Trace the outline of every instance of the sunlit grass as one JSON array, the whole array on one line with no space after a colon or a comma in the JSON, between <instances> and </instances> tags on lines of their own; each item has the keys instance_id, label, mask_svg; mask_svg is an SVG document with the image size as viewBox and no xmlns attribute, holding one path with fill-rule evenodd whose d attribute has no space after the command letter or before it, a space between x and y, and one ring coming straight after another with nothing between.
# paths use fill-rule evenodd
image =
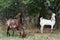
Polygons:
<instances>
[{"instance_id":1,"label":"sunlit grass","mask_svg":"<svg viewBox=\"0 0 60 40\"><path fill-rule=\"evenodd\" d=\"M7 36L6 32L8 31L5 29L4 28L6 27L2 27L2 29L0 29L0 40L60 40L60 30L54 30L54 32L52 34L49 30L49 32L44 32L42 35L40 32L36 33L37 29L31 29L33 30L27 29L27 36L25 38L21 38L19 35L19 32L17 31L16 30L13 37L12 35L12 31L10 31L11 36ZM46 31L48 31L47 29Z\"/></svg>"},{"instance_id":2,"label":"sunlit grass","mask_svg":"<svg viewBox=\"0 0 60 40\"><path fill-rule=\"evenodd\" d=\"M60 32L55 33L57 32L53 33L46 33L40 34L42 33L28 33L26 37L25 38L21 38L19 37L19 33L17 33L15 32L14 36L10 35L12 36L7 36L6 33L6 31L2 31L4 30L0 31L0 40L60 40Z\"/></svg>"}]
</instances>

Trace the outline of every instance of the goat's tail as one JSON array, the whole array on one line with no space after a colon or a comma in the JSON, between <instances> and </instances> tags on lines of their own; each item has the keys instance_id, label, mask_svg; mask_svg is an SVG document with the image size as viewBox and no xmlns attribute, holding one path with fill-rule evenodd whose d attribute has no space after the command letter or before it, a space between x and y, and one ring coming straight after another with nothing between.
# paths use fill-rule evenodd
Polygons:
<instances>
[{"instance_id":1,"label":"goat's tail","mask_svg":"<svg viewBox=\"0 0 60 40\"><path fill-rule=\"evenodd\" d=\"M43 18L42 16L40 19L40 22Z\"/></svg>"}]
</instances>

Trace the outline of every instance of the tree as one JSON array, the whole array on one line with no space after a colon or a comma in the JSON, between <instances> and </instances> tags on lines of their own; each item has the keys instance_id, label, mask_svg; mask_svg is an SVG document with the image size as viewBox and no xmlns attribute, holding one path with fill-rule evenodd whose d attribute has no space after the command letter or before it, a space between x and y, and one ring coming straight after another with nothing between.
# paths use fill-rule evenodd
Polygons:
<instances>
[{"instance_id":1,"label":"tree","mask_svg":"<svg viewBox=\"0 0 60 40\"><path fill-rule=\"evenodd\" d=\"M59 24L58 26L59 20L59 13L58 12L60 8L60 0L55 0L50 4L52 5L48 8L53 12L56 13L56 24L55 28L58 29Z\"/></svg>"}]
</instances>

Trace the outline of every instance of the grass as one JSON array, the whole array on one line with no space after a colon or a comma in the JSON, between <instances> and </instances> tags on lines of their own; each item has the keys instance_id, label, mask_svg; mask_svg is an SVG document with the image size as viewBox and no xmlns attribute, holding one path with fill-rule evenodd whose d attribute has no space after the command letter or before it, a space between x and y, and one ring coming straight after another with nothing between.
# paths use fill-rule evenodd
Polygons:
<instances>
[{"instance_id":1,"label":"grass","mask_svg":"<svg viewBox=\"0 0 60 40\"><path fill-rule=\"evenodd\" d=\"M6 31L0 31L0 40L60 40L60 33L59 32L49 33L42 33L44 34L38 33L28 33L26 37L24 38L19 38L19 35L16 35L19 33L15 33L15 35L13 36L8 36L6 35Z\"/></svg>"},{"instance_id":2,"label":"grass","mask_svg":"<svg viewBox=\"0 0 60 40\"><path fill-rule=\"evenodd\" d=\"M55 30L52 34L50 31L48 32L44 32L42 35L39 31L37 34L36 30L37 32L37 29L28 30L27 28L27 36L25 38L21 38L19 37L19 33L17 32L15 32L14 36L10 35L12 36L7 36L6 34L6 30L4 29L5 30L0 30L0 40L60 40L60 30ZM12 33L12 31L9 32ZM47 31L48 31L48 30L44 30Z\"/></svg>"}]
</instances>

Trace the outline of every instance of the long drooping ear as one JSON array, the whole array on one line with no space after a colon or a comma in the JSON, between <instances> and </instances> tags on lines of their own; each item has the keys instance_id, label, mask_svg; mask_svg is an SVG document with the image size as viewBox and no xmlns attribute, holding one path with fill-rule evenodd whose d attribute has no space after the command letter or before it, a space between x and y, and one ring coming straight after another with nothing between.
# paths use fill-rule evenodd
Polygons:
<instances>
[{"instance_id":1,"label":"long drooping ear","mask_svg":"<svg viewBox=\"0 0 60 40\"><path fill-rule=\"evenodd\" d=\"M16 18L20 16L22 14L20 13L19 12L16 16Z\"/></svg>"}]
</instances>

